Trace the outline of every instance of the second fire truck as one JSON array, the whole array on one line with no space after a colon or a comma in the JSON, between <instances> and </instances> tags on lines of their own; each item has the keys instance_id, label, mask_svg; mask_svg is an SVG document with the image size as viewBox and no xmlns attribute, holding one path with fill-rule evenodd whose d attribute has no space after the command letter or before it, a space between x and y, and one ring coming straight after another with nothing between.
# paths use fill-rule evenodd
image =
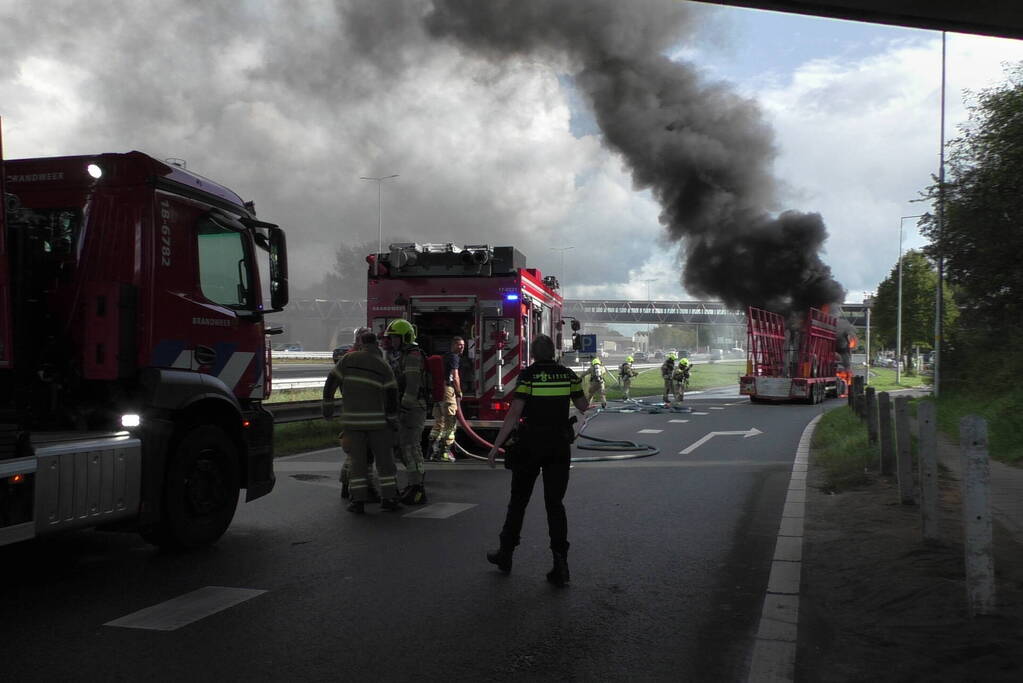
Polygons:
<instances>
[{"instance_id":1,"label":"second fire truck","mask_svg":"<svg viewBox=\"0 0 1023 683\"><path fill-rule=\"evenodd\" d=\"M551 335L558 349L562 349L563 301L556 278L527 267L525 255L510 246L399 243L390 245L389 252L367 256L368 268L367 312L369 328L381 336L391 320L404 317L416 326L418 342L427 355L447 353L454 336L465 338L467 360L461 372L463 395L461 406L466 419L474 429L492 430L498 428L509 408L518 375L530 362L530 343L539 334Z\"/></svg>"}]
</instances>

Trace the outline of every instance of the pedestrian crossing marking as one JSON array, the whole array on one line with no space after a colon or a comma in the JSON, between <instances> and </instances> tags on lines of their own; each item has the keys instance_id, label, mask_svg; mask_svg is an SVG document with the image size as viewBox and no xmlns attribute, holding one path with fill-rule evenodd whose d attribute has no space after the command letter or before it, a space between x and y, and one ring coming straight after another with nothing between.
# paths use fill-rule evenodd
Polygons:
<instances>
[{"instance_id":1,"label":"pedestrian crossing marking","mask_svg":"<svg viewBox=\"0 0 1023 683\"><path fill-rule=\"evenodd\" d=\"M637 431L637 433L642 434L657 434L662 432L664 430L658 429L642 429Z\"/></svg>"},{"instance_id":2,"label":"pedestrian crossing marking","mask_svg":"<svg viewBox=\"0 0 1023 683\"><path fill-rule=\"evenodd\" d=\"M668 421L671 423L687 423L690 421L686 419L672 419Z\"/></svg>"},{"instance_id":3,"label":"pedestrian crossing marking","mask_svg":"<svg viewBox=\"0 0 1023 683\"><path fill-rule=\"evenodd\" d=\"M406 514L402 517L445 519L467 510L477 506L475 504L442 502L428 505Z\"/></svg>"},{"instance_id":4,"label":"pedestrian crossing marking","mask_svg":"<svg viewBox=\"0 0 1023 683\"><path fill-rule=\"evenodd\" d=\"M267 591L263 590L212 586L207 586L105 623L106 626L165 631L172 631L258 596Z\"/></svg>"}]
</instances>

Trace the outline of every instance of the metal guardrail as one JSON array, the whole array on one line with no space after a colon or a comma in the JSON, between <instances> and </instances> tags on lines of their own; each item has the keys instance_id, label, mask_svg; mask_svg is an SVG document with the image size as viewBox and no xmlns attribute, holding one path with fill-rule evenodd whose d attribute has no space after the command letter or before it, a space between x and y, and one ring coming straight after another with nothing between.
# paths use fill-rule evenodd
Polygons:
<instances>
[{"instance_id":1,"label":"metal guardrail","mask_svg":"<svg viewBox=\"0 0 1023 683\"><path fill-rule=\"evenodd\" d=\"M293 422L306 421L322 418L321 400L310 400L304 401L286 402L263 404L274 416L274 424L281 424Z\"/></svg>"}]
</instances>

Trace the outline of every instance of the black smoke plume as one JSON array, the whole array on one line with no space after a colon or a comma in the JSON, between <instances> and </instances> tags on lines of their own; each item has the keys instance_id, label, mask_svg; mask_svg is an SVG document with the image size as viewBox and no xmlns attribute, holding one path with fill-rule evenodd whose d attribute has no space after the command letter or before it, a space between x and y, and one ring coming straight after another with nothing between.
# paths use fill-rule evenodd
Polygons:
<instances>
[{"instance_id":1,"label":"black smoke plume","mask_svg":"<svg viewBox=\"0 0 1023 683\"><path fill-rule=\"evenodd\" d=\"M845 291L819 257L827 232L819 214L788 211L774 217L776 185L770 169L775 155L772 134L755 103L739 96L723 85L704 83L692 66L667 58L663 53L696 27L691 5L671 0L435 0L424 21L434 37L451 39L498 63L511 55L547 59L568 70L590 103L606 144L625 158L637 189L650 189L662 208L660 219L673 239L681 241L685 255L683 284L693 296L717 298L734 307L753 305L781 312L843 301Z\"/></svg>"}]
</instances>

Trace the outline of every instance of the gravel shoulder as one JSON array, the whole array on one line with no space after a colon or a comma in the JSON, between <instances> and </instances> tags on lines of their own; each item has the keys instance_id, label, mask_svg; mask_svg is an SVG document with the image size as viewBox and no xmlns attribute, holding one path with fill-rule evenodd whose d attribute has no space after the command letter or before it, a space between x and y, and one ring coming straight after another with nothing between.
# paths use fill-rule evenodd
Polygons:
<instances>
[{"instance_id":1,"label":"gravel shoulder","mask_svg":"<svg viewBox=\"0 0 1023 683\"><path fill-rule=\"evenodd\" d=\"M941 542L928 544L922 540L919 507L899 505L897 487L892 477L874 477L867 486L836 494L825 494L821 472L811 465L808 479L796 675L796 680L809 682L848 681L1023 681L1023 545L995 522L996 615L971 618L967 612L962 539L961 508L957 481L943 473L940 479L941 503Z\"/></svg>"}]
</instances>

